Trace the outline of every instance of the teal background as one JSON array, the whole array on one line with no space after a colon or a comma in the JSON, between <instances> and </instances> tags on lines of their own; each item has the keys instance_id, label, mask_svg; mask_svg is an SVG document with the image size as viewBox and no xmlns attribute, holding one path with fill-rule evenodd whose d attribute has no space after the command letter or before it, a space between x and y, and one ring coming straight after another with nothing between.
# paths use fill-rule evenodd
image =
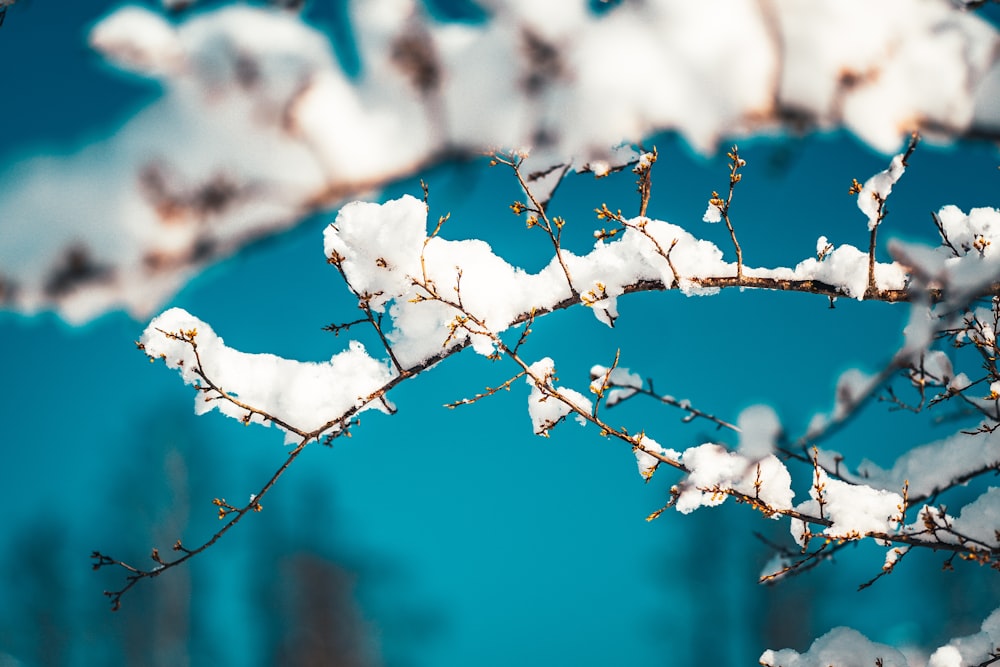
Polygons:
<instances>
[{"instance_id":1,"label":"teal background","mask_svg":"<svg viewBox=\"0 0 1000 667\"><path fill-rule=\"evenodd\" d=\"M116 570L91 571L88 556L94 549L142 564L153 545L165 552L178 536L193 546L218 528L212 497L242 500L267 478L287 454L279 432L192 413L193 392L160 364L151 365L133 344L146 324L116 312L76 329L47 314L31 318L0 312L0 487L4 493L0 547L0 665L212 664L573 665L754 664L763 648L801 648L835 625L852 625L877 641L935 646L956 634L971 633L997 604L996 574L970 566L942 575L940 555L915 554L895 574L860 594L854 588L880 571L883 551L868 544L852 548L807 575L773 588L755 585L768 553L753 531L790 544L786 522L770 522L733 503L684 517L670 511L649 524L644 517L664 503L677 476L665 469L643 485L630 451L574 423L563 424L547 440L532 436L524 385L460 410L441 407L513 376L513 367L464 352L395 390L398 415L365 414L353 437L308 449L264 502L265 507L188 567L139 585L113 615L100 592L124 582ZM528 358L554 357L562 384L585 392L591 364L609 364L620 347L622 365L654 379L657 388L733 422L747 405L772 404L794 437L816 411L830 410L837 375L851 366L876 371L899 345L905 306L837 301L804 295L729 291L714 297L688 298L676 293L636 295L620 300L621 319L612 331L582 307L540 319L524 352ZM157 92L155 87L112 72L84 49L85 30L116 3L20 0L0 31L0 165L9 179L27 153L67 153L111 132ZM313 215L292 232L260 242L203 273L170 302L209 322L231 347L311 360L327 359L348 342L320 329L355 317L353 301L323 257L321 235L334 210ZM866 221L847 192L852 176L862 181L888 163L846 135L740 141L748 165L731 211L749 265L792 265L814 253L817 236L865 248ZM431 168L386 188L382 199L420 193L419 178L430 184L431 218L450 212L446 238L484 238L512 263L537 271L550 257L547 240L509 213L508 204L521 196L509 171L478 159ZM930 212L949 202L964 207L996 204L997 154L988 145L962 144L951 148L921 146L891 198L883 235L935 242ZM727 185L725 156L695 157L671 134L649 139L659 147L650 216L677 223L731 251L725 226L701 223L708 196ZM856 463L864 455L886 466L906 447L949 434L948 427L874 403L829 445ZM638 207L632 175L627 172L595 182L590 176L573 176L558 190L551 209L568 220L566 246L583 254L590 246L600 203L630 211ZM637 399L605 414L678 450L710 440L736 443L704 422L682 423L680 413ZM341 4L316 1L305 16L336 34L348 68L352 56ZM372 335L351 331L376 350Z\"/></svg>"}]
</instances>

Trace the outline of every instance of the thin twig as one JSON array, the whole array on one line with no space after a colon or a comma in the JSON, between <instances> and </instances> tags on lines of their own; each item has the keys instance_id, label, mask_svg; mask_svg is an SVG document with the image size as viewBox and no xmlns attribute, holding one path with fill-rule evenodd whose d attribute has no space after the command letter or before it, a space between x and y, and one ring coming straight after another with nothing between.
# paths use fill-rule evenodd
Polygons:
<instances>
[{"instance_id":1,"label":"thin twig","mask_svg":"<svg viewBox=\"0 0 1000 667\"><path fill-rule=\"evenodd\" d=\"M239 523L249 511L259 512L262 506L260 502L274 486L278 480L305 448L310 440L304 439L289 453L285 460L258 492L252 496L249 503L228 513L231 517L221 529L217 531L206 541L194 549L187 549L179 539L174 543L173 550L184 554L173 560L163 560L155 548L152 552L152 557L157 566L148 570L142 569L97 551L90 555L94 560L93 569L98 570L107 566L116 566L124 569L129 573L126 578L126 583L122 588L112 591L104 591L104 595L110 599L113 611L119 611L123 596L142 580L156 577L186 562L211 547L229 531Z\"/></svg>"},{"instance_id":2,"label":"thin twig","mask_svg":"<svg viewBox=\"0 0 1000 667\"><path fill-rule=\"evenodd\" d=\"M572 296L578 299L579 293L574 285L571 274L562 255L561 244L561 235L564 221L558 217L550 219L544 205L538 202L522 175L520 168L524 158L517 155L506 157L494 153L493 159L496 163L505 164L511 168L519 184L531 203L531 207L515 202L511 207L518 216L523 212L529 212L528 227L539 226L545 231L553 247L554 253L565 277Z\"/></svg>"},{"instance_id":3,"label":"thin twig","mask_svg":"<svg viewBox=\"0 0 1000 667\"><path fill-rule=\"evenodd\" d=\"M688 400L679 400L671 396L658 394L654 391L652 379L647 378L646 384L641 387L636 387L627 385L609 384L611 388L628 389L634 390L634 394L621 399L614 405L619 405L633 396L640 395L647 396L662 403L679 409L688 413L682 421L689 422L696 418L702 418L715 424L719 428L725 428L738 433L740 429L735 425L713 415L693 407Z\"/></svg>"}]
</instances>

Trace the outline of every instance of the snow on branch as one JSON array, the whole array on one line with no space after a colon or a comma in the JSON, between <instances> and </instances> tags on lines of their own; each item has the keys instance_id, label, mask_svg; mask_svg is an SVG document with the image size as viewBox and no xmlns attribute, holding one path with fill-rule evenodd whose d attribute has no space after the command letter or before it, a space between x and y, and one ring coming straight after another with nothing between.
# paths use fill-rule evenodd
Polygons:
<instances>
[{"instance_id":1,"label":"snow on branch","mask_svg":"<svg viewBox=\"0 0 1000 667\"><path fill-rule=\"evenodd\" d=\"M168 561L153 550L154 567L146 570L95 551L95 566L126 569L126 585L108 593L115 608L138 581L156 576L207 549L247 513L260 511L262 498L307 444L345 435L362 410L395 411L387 394L396 386L467 347L510 368L505 379L447 407L457 408L527 384L527 413L533 434L547 436L569 417L628 449L646 482L664 465L677 476L662 507L647 516L652 521L671 507L684 514L732 499L766 518L787 521L792 547L780 547L759 578L769 583L814 567L848 544L868 539L888 550L868 586L891 572L914 547L946 553L945 566L968 560L1000 570L1000 491L982 478L1000 468L1000 347L1000 298L989 279L951 281L946 268L962 262L962 272L992 276L992 247L1000 225L983 224L995 210L965 215L944 209L935 222L942 231L940 247L910 252L925 261L870 264L873 253L845 245L797 262L794 267L756 268L735 242L736 218L730 214L738 175L747 162L734 147L730 154L730 194L716 206L727 216L734 247L728 252L677 225L643 216L628 218L604 205L597 209L599 230L591 252L578 256L561 247L564 221L534 196L520 155L500 154L492 162L510 169L527 198L510 206L515 215L528 217L529 232L553 252L549 264L536 274L509 264L481 240L449 241L444 217L429 231L426 203L410 195L381 205L357 202L344 206L323 235L327 260L341 275L364 316L349 326L371 324L385 349L386 359L375 359L355 340L326 363L309 363L232 350L203 321L175 308L153 320L139 344L152 359L161 358L195 388L198 413L214 408L243 423L276 424L295 445L280 470L243 506L216 499L225 527L197 548L175 545L181 556ZM656 291L708 296L728 287L799 291L824 296L908 303L913 313L901 350L876 374L850 369L837 382L831 414L815 418L801 438L787 434L776 412L765 406L748 407L733 423L653 388L653 382L621 365L622 353L591 366L587 396L557 377L554 356L535 353L531 332L546 314L573 306L591 308L600 322L612 327L618 315L615 300L633 292ZM980 426L910 450L886 470L867 460L852 465L836 452L818 447L881 393L890 406L918 411L955 403L976 413ZM762 665L856 664L907 664L902 654L841 627L818 639L805 655L788 650L764 652ZM738 442L709 441L678 451L667 446L659 420L637 427L616 422L611 408L644 397L683 412L683 421L704 420ZM958 639L934 653L937 665L986 664L997 656L990 619L975 640ZM872 182L880 200L873 229L887 223L883 208L893 171L917 145L915 140ZM975 500L955 510L936 503L950 489L975 481L986 487ZM636 171L641 202L649 198L651 162ZM808 498L796 501L794 480L808 483ZM906 391L916 392L919 400L907 404ZM861 197L867 185L853 189Z\"/></svg>"},{"instance_id":2,"label":"snow on branch","mask_svg":"<svg viewBox=\"0 0 1000 667\"><path fill-rule=\"evenodd\" d=\"M139 345L151 359L163 359L168 367L177 369L185 382L194 386L200 394L195 406L196 415L215 409L244 423L275 424L287 432L286 442L317 436L343 428L344 421L329 422L329 415L355 414L371 407L390 414L395 410L384 396L383 388L393 377L393 372L384 362L373 359L359 342L352 340L348 349L335 355L327 363L299 362L268 354L249 354L227 347L208 325L178 308L173 308L155 318L146 330Z\"/></svg>"},{"instance_id":3,"label":"snow on branch","mask_svg":"<svg viewBox=\"0 0 1000 667\"><path fill-rule=\"evenodd\" d=\"M504 147L532 152L525 182L536 184L540 207L549 199L541 181L555 182L571 167L603 175L622 166L610 148L666 130L676 131L701 153L714 152L723 136L844 127L877 150L891 153L914 129L941 138L996 135L1000 119L988 101L998 76L995 28L944 1L767 3L737 0L692 3L675 0L626 3L594 15L582 0L490 2L491 18L480 24L442 24L428 17L415 0L372 0L350 4L360 67L357 77L341 71L327 37L292 11L234 5L171 18L137 6L123 7L95 24L88 43L116 67L158 82L163 95L100 141L65 158L40 154L7 169L0 183L0 306L27 313L53 309L70 322L84 322L112 309L124 309L141 318L152 312L200 269L256 238L292 226L303 217L451 156ZM861 262L853 253L833 251L828 264ZM737 250L736 279L756 278L743 264Z\"/></svg>"}]
</instances>

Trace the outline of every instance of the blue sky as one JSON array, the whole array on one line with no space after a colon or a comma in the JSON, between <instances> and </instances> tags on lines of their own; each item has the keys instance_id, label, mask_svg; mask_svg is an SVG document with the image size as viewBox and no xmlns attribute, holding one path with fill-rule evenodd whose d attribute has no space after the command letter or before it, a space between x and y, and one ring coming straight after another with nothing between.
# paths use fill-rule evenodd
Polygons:
<instances>
[{"instance_id":1,"label":"blue sky","mask_svg":"<svg viewBox=\"0 0 1000 667\"><path fill-rule=\"evenodd\" d=\"M294 553L312 553L346 571L374 653L391 665L628 664L753 664L776 632L765 627L781 605L808 605L796 648L835 625L852 624L877 641L944 641L948 621L972 632L989 607L955 611L938 587L915 583L939 576L936 558L911 559L897 574L862 594L853 591L882 565L879 552L862 546L788 587L762 588L754 580L767 555L752 531L788 538L785 523L770 525L745 508L726 506L684 517L668 512L651 524L644 517L665 502L676 477L667 469L643 485L629 451L572 422L558 427L549 440L532 436L524 386L458 411L441 407L512 376L512 368L465 353L395 390L397 416L365 415L353 438L308 450L255 515L181 574L171 572L143 588L190 590L187 649L192 664L262 664L277 618L259 599L261 586L288 587L286 570L266 565ZM75 329L46 314L31 318L0 312L0 363L4 370L2 484L7 496L0 550L7 594L0 596L0 650L31 664L44 664L57 648L66 665L125 663L121 650L164 592L138 592L114 615L100 591L121 581L114 572L91 573L87 556L94 549L137 560L180 537L193 544L216 528L212 497L242 498L257 488L285 456L280 432L243 427L218 415L192 416L193 393L159 364L151 365L133 344L146 324L117 312ZM622 300L617 329L609 330L583 308L549 316L536 325L528 353L554 357L562 383L584 391L591 364L609 364L620 347L622 365L655 379L657 388L731 421L749 404L772 404L791 433L800 433L814 412L829 409L836 376L850 366L876 370L898 345L906 312L902 306L827 301L804 295L729 292L709 299L650 293ZM9 179L26 153L71 151L119 124L157 91L109 70L85 51L84 30L114 3L80 2L54 8L38 0L21 0L0 31L0 61L7 63L0 109L0 165ZM355 317L350 297L322 256L322 230L335 213L316 214L282 237L263 241L197 277L171 301L209 322L233 348L324 360L347 344L320 328ZM837 134L740 142L748 164L732 212L748 264L789 266L814 253L817 236L864 247L868 231L846 187L883 168L888 159ZM419 178L430 184L431 216L451 212L445 236L484 238L513 263L535 270L548 261L547 243L511 214L507 205L519 196L511 173L479 159L436 167L389 186L381 198L420 193ZM884 235L933 241L930 213L945 204L990 205L998 176L995 150L977 144L953 148L921 147L891 198ZM727 183L724 157L698 158L670 135L653 139L659 150L650 215L683 225L729 250L725 228L700 222L709 194ZM830 447L885 463L902 448L937 436L925 420L872 406ZM628 173L601 180L573 176L551 204L567 221L568 247L585 250L598 223L591 212L602 203L629 210L637 202ZM660 443L678 449L721 436L704 423L681 424L679 413L636 400L609 413L624 424L641 422ZM894 619L901 598L917 615L908 625ZM315 20L330 25L333 7L315 2Z\"/></svg>"}]
</instances>

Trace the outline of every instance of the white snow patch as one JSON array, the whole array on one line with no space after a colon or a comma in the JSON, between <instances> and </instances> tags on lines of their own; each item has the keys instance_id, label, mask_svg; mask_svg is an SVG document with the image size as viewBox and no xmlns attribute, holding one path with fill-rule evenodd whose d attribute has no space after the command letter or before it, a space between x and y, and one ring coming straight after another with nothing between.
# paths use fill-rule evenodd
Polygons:
<instances>
[{"instance_id":1,"label":"white snow patch","mask_svg":"<svg viewBox=\"0 0 1000 667\"><path fill-rule=\"evenodd\" d=\"M531 375L525 379L532 388L528 400L528 409L532 424L535 435L547 436L550 430L572 412L574 406L587 413L592 411L592 403L580 393L570 389L554 387L553 383L555 371L554 361L547 357L536 362L529 367L530 373L541 380L541 386ZM587 420L577 413L577 421L584 426Z\"/></svg>"},{"instance_id":2,"label":"white snow patch","mask_svg":"<svg viewBox=\"0 0 1000 667\"><path fill-rule=\"evenodd\" d=\"M856 539L871 533L891 534L896 530L903 502L899 494L858 484L851 484L829 477L824 470L819 468L816 481L810 488L811 498L795 507L797 511L807 515L824 517L833 523L823 529L823 534L833 538ZM806 547L804 522L794 519L790 525L791 534L800 546Z\"/></svg>"},{"instance_id":3,"label":"white snow patch","mask_svg":"<svg viewBox=\"0 0 1000 667\"><path fill-rule=\"evenodd\" d=\"M859 666L875 665L877 659L885 667L909 667L905 657L897 650L889 646L873 642L857 631L846 627L837 627L815 640L806 653L801 654L791 649L777 651L769 649L760 656L759 661L765 667L828 667L832 665Z\"/></svg>"},{"instance_id":4,"label":"white snow patch","mask_svg":"<svg viewBox=\"0 0 1000 667\"><path fill-rule=\"evenodd\" d=\"M675 506L678 512L687 514L702 506L717 506L726 500L726 490L733 490L756 499L773 510L790 509L793 496L790 473L773 454L754 462L717 444L708 443L685 450L680 460L690 471L689 475L676 486L678 493Z\"/></svg>"},{"instance_id":5,"label":"white snow patch","mask_svg":"<svg viewBox=\"0 0 1000 667\"><path fill-rule=\"evenodd\" d=\"M228 394L255 410L252 414L229 401L215 398L214 392L196 394L195 414L202 414L215 409L230 417L270 426L261 413L265 413L301 431L312 432L352 410L362 411L374 408L388 413L392 406L378 399L369 400L373 393L385 385L395 375L386 364L369 356L360 342L351 341L348 349L335 355L328 362L299 362L268 354L251 354L232 349L204 322L179 308L173 308L153 319L140 338L146 353L152 358L163 358L168 367L177 369L187 385L207 386L198 369L199 358L204 375ZM197 352L181 338L194 330ZM287 431L286 442L296 441L300 436ZM332 424L325 432L339 431L340 425Z\"/></svg>"}]
</instances>

